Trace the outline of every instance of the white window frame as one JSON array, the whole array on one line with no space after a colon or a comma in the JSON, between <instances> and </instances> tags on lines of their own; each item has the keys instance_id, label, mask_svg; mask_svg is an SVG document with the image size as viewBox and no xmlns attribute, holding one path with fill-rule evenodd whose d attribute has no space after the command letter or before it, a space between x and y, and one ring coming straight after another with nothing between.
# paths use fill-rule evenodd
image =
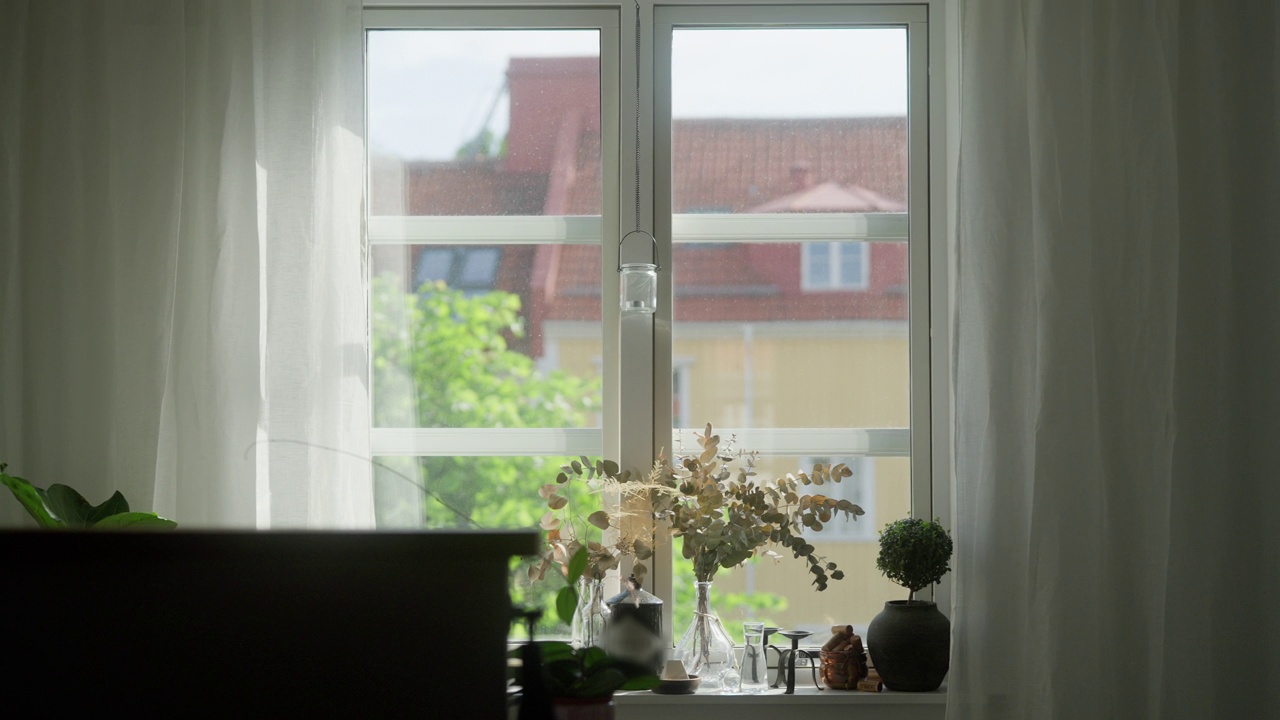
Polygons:
<instances>
[{"instance_id":1,"label":"white window frame","mask_svg":"<svg viewBox=\"0 0 1280 720\"><path fill-rule=\"evenodd\" d=\"M957 165L959 22L951 0L870 0L805 0L806 9L851 8L896 17L903 9L913 13L911 63L927 69L927 83L911 85L912 137L923 136L929 152L912 158L912 213L924 213L923 228L902 213L859 216L785 215L792 241L873 240L906 237L908 224L918 228L909 247L911 282L911 380L913 391L926 397L912 400L912 428L907 434L894 429L830 430L831 442L809 443L815 431L738 431L742 446L789 455L901 454L901 447L917 449L912 456L912 515L941 518L950 526L954 504L952 384L951 360L953 331L949 318L954 282L954 213L950 191ZM641 104L654 109L655 9L703 12L785 5L781 0L465 0L365 0L366 27L371 13L409 12L398 20L406 27L414 26L413 14L426 7L467 14L497 7L509 12L608 8L620 17L617 88L629 91L611 95L613 78L602 75L602 107L617 98L618 130L602 137L606 180L633 177L636 108L633 89L639 76ZM648 457L671 441L670 316L671 299L670 268L660 273L660 312L647 338L622 326L604 303L604 453L625 463ZM653 193L646 193L641 208L647 226L656 215L661 257L670 258L672 236L683 242L777 242L778 236L756 217L747 219L756 233L735 226L744 216L670 215L669 196L655 208ZM616 211L633 203L629 181L604 190L605 217L619 217L618 224L604 223L604 298L617 296L616 239L632 226ZM539 234L565 242L597 240L574 218L534 218L520 230L527 242L540 242ZM426 235L458 237L459 228L430 228L436 218L411 218L397 237L371 220L367 233L370 244L407 241ZM486 218L470 226L486 243L514 241L513 228L499 228L508 218ZM415 453L438 440L424 436L390 447L375 435L374 448ZM655 592L670 599L670 562L654 567ZM639 117L642 145L653 148L654 120L663 109ZM640 161L641 187L653 189L655 148ZM620 392L619 350L649 351L632 359L624 371L631 382ZM951 606L951 575L933 589L934 599L944 608ZM634 57L636 15L643 39L638 67ZM609 427L623 405L629 416ZM581 438L570 445L592 455ZM527 438L531 449L547 438ZM925 267L923 283L913 272ZM643 409L635 404L646 398L652 402Z\"/></svg>"},{"instance_id":2,"label":"white window frame","mask_svg":"<svg viewBox=\"0 0 1280 720\"><path fill-rule=\"evenodd\" d=\"M931 320L934 316L931 255L936 238L929 218L938 210L929 191L936 157L930 153L931 108L928 61L934 36L929 35L928 4L808 4L801 6L755 3L663 4L654 9L653 61L655 128L653 134L656 178L671 178L671 41L674 28L705 26L803 27L904 26L908 34L909 96L908 145L909 149L908 208L906 213L854 215L860 232L837 235L834 227L844 215L785 215L761 219L754 215L672 215L670 188L655 190L655 227L662 257L672 257L672 241L681 242L681 229L693 223L701 237L740 242L746 236L758 241L807 243L854 239L907 241L909 263L910 429L889 428L823 429L720 429L721 434L738 433L739 446L768 455L811 456L885 455L910 457L912 515L932 518L937 510L933 501L936 396L931 387L936 348L931 342ZM656 397L670 397L669 360L672 349L672 286L670 273L661 274L654 342ZM669 421L655 405L654 448L664 442ZM671 572L658 563L657 570Z\"/></svg>"}]
</instances>

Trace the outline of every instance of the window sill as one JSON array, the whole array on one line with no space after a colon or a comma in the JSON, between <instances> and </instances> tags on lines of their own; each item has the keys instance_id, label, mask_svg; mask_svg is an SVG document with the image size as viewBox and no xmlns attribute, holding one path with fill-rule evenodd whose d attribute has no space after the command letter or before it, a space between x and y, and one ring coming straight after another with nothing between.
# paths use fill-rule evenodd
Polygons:
<instances>
[{"instance_id":1,"label":"window sill","mask_svg":"<svg viewBox=\"0 0 1280 720\"><path fill-rule=\"evenodd\" d=\"M825 718L847 719L850 706L857 706L859 720L940 720L945 716L946 684L938 690L926 693L903 693L888 691L877 693L827 690L819 691L812 687L798 688L794 695L787 696L780 688L758 695L725 695L706 693L679 696L655 694L649 691L616 693L615 697L617 720L641 720L660 717L664 720L705 719L708 712L722 711L731 712L735 720L749 720L756 718L776 720L787 705L803 711L806 720L821 720Z\"/></svg>"}]
</instances>

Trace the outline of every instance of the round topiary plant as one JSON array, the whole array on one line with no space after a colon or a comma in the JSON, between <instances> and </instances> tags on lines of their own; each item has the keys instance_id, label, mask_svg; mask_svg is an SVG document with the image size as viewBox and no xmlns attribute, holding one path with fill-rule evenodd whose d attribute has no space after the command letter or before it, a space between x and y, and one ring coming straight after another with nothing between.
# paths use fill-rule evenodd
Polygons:
<instances>
[{"instance_id":1,"label":"round topiary plant","mask_svg":"<svg viewBox=\"0 0 1280 720\"><path fill-rule=\"evenodd\" d=\"M880 536L880 552L875 565L887 578L909 590L908 602L914 601L914 593L938 581L950 570L949 563L953 550L953 542L946 530L936 521L930 521L917 518L907 518L887 524Z\"/></svg>"}]
</instances>

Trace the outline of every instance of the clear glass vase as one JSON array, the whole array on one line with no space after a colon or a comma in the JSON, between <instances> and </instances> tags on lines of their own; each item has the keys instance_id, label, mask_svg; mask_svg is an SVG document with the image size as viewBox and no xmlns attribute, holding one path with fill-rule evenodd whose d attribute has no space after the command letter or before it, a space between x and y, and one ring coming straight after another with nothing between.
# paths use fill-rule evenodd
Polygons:
<instances>
[{"instance_id":1,"label":"clear glass vase","mask_svg":"<svg viewBox=\"0 0 1280 720\"><path fill-rule=\"evenodd\" d=\"M768 675L767 657L763 638L764 634L764 623L756 621L743 622L744 644L740 666L741 686L741 692L745 694L755 694L767 691Z\"/></svg>"},{"instance_id":2,"label":"clear glass vase","mask_svg":"<svg viewBox=\"0 0 1280 720\"><path fill-rule=\"evenodd\" d=\"M579 579L579 595L578 604L574 614L571 630L571 645L575 648L603 645L605 628L612 612L605 602L603 580L584 577Z\"/></svg>"},{"instance_id":3,"label":"clear glass vase","mask_svg":"<svg viewBox=\"0 0 1280 720\"><path fill-rule=\"evenodd\" d=\"M711 594L712 582L703 582L695 582L696 604L693 620L676 647L674 657L681 660L688 674L700 676L700 689L721 690L726 681L731 683L737 671L733 640L711 606Z\"/></svg>"}]
</instances>

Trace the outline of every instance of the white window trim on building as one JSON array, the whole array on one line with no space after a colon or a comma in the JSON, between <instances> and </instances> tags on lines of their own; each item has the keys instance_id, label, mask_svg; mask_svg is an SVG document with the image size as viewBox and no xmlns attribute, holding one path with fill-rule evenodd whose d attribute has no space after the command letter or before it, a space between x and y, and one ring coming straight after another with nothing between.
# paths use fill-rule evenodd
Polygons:
<instances>
[{"instance_id":1,"label":"white window trim on building","mask_svg":"<svg viewBox=\"0 0 1280 720\"><path fill-rule=\"evenodd\" d=\"M871 249L867 243L861 242L851 243L834 241L822 244L828 251L828 267L824 277L812 272L811 258L817 245L810 243L802 244L801 277L801 288L808 292L832 292L863 291L869 287ZM845 277L843 260L849 255L857 258L857 273L853 276Z\"/></svg>"}]
</instances>

